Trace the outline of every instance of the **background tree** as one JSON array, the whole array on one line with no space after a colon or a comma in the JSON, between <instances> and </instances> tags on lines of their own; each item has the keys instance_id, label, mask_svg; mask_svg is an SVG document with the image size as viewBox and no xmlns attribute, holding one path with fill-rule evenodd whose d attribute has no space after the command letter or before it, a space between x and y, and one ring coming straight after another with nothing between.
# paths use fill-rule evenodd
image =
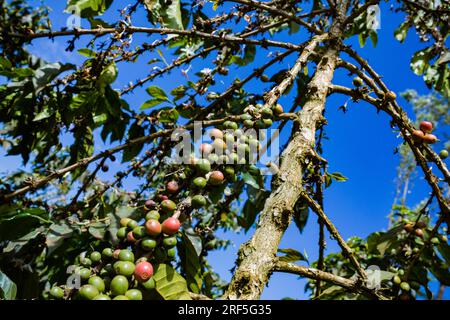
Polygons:
<instances>
[{"instance_id":1,"label":"background tree","mask_svg":"<svg viewBox=\"0 0 450 320\"><path fill-rule=\"evenodd\" d=\"M350 47L346 42L357 36L362 47L368 38L376 45L377 1L178 1L147 0L131 3L118 12L116 21L104 21L99 17L114 6L113 0L68 0L67 9L74 23L80 18L91 27L53 29L48 9L23 0L2 1L0 24L0 71L5 80L1 88L1 142L9 155L20 155L27 166L0 179L0 296L4 298L100 298L117 297L158 299L258 299L273 272L287 272L311 279L307 287L314 298L412 299L417 293L431 299L430 280L436 279L444 286L449 285L449 251L446 225L450 220L449 188L450 173L443 160L447 153L430 147L437 139L420 120L429 120L438 128L437 137L446 140L444 126L448 124L448 99L450 92L447 39L450 7L448 1L385 1L405 19L394 35L402 42L411 28L428 47L411 56L411 68L435 92L424 98L409 90L404 97L413 105L419 122L413 123L382 78L363 57L365 52ZM334 181L347 180L342 174L328 172L328 161L322 157L327 97L336 94L345 95L351 102L366 102L390 117L392 130L403 138L397 196L392 211L389 231L373 233L365 240L353 237L347 243L324 211L324 190ZM245 152L260 142L255 138L242 138L243 128L285 128L291 129L278 166L271 165L274 175L268 178L256 166L243 162L232 150ZM223 165L213 152L204 159L192 158L192 164L175 164L172 134L182 128L194 132L194 121L200 121L212 134L212 146L228 150L227 160L237 160L233 165ZM302 231L310 209L319 217L319 261L307 267L293 263L306 258L296 250L279 248L280 241L292 219ZM248 230L255 225L255 232L239 251L233 278L228 285L220 280L206 259L209 251L229 245L228 240L217 238L217 230ZM37 39L67 37L67 52L76 51L86 57L82 65L47 62L26 50ZM408 180L418 167L430 187L430 196L417 208L408 208L404 200L410 188ZM119 89L112 89L119 73L129 73L132 63L150 55L151 72ZM186 76L186 82L167 92L156 85L157 77L170 77L170 72L179 67ZM67 287L67 267L75 262L83 287L77 291ZM343 252L324 257L326 232L336 240ZM143 86L149 96L136 107L125 97ZM101 172L107 172L112 161L123 164L111 182L99 178ZM343 69L353 81L353 87L333 83L334 73ZM381 287L372 286L368 268L372 265L380 266ZM268 92L252 92L252 80L270 84ZM267 50L267 60L259 64L254 59L257 50ZM277 100L290 95L294 104L284 110ZM203 58L204 69L190 71L190 62ZM250 72L234 76L228 69L234 65ZM148 22L135 24L135 17L144 9ZM126 180L133 177L139 182L132 191L126 189ZM94 146L100 140L108 147L95 154ZM218 93L218 82L228 84L228 89ZM242 137L235 140L223 133L227 130ZM290 36L281 41L276 36L287 30ZM153 267L153 277L148 280L148 261Z\"/></svg>"}]
</instances>

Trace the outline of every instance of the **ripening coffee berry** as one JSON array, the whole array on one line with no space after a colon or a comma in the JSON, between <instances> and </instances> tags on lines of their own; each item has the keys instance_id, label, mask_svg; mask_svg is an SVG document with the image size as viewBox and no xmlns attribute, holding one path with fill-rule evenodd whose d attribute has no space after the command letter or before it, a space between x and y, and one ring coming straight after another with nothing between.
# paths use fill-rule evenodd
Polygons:
<instances>
[{"instance_id":1,"label":"ripening coffee berry","mask_svg":"<svg viewBox=\"0 0 450 320\"><path fill-rule=\"evenodd\" d=\"M449 152L448 151L444 149L445 150L441 150L439 154L439 157L444 160L445 159L449 156Z\"/></svg>"},{"instance_id":2,"label":"ripening coffee berry","mask_svg":"<svg viewBox=\"0 0 450 320\"><path fill-rule=\"evenodd\" d=\"M433 144L437 142L438 140L436 136L432 134L427 134L429 133L425 134L424 138L423 139L424 142L428 144Z\"/></svg>"},{"instance_id":3,"label":"ripening coffee berry","mask_svg":"<svg viewBox=\"0 0 450 320\"><path fill-rule=\"evenodd\" d=\"M90 258L92 262L97 263L101 260L101 253L97 251L95 251L90 254Z\"/></svg>"},{"instance_id":4,"label":"ripening coffee berry","mask_svg":"<svg viewBox=\"0 0 450 320\"><path fill-rule=\"evenodd\" d=\"M146 220L159 220L160 216L159 212L155 210L151 210L153 211L149 211L146 215Z\"/></svg>"},{"instance_id":5,"label":"ripening coffee berry","mask_svg":"<svg viewBox=\"0 0 450 320\"><path fill-rule=\"evenodd\" d=\"M130 300L141 300L143 299L142 292L140 290L136 289L129 289L125 294L126 297Z\"/></svg>"},{"instance_id":6,"label":"ripening coffee berry","mask_svg":"<svg viewBox=\"0 0 450 320\"><path fill-rule=\"evenodd\" d=\"M145 223L145 227L147 232L150 236L156 236L160 234L162 230L161 224L158 221L154 220L149 220Z\"/></svg>"},{"instance_id":7,"label":"ripening coffee berry","mask_svg":"<svg viewBox=\"0 0 450 320\"><path fill-rule=\"evenodd\" d=\"M141 262L136 265L136 267L134 271L134 276L138 282L145 282L149 280L152 277L153 273L153 267L151 263L147 262Z\"/></svg>"},{"instance_id":8,"label":"ripening coffee berry","mask_svg":"<svg viewBox=\"0 0 450 320\"><path fill-rule=\"evenodd\" d=\"M425 133L431 133L433 129L433 124L431 122L427 121L422 121L419 126L421 131L423 131Z\"/></svg>"},{"instance_id":9,"label":"ripening coffee berry","mask_svg":"<svg viewBox=\"0 0 450 320\"><path fill-rule=\"evenodd\" d=\"M164 200L161 204L161 208L164 212L169 213L174 212L176 208L176 204L171 200Z\"/></svg>"},{"instance_id":10,"label":"ripening coffee berry","mask_svg":"<svg viewBox=\"0 0 450 320\"><path fill-rule=\"evenodd\" d=\"M177 233L180 228L181 224L179 220L178 219L173 217L168 217L162 224L162 232L168 235L173 235Z\"/></svg>"},{"instance_id":11,"label":"ripening coffee berry","mask_svg":"<svg viewBox=\"0 0 450 320\"><path fill-rule=\"evenodd\" d=\"M224 174L220 171L213 171L209 177L208 182L212 184L213 185L218 185L222 183L225 179Z\"/></svg>"}]
</instances>

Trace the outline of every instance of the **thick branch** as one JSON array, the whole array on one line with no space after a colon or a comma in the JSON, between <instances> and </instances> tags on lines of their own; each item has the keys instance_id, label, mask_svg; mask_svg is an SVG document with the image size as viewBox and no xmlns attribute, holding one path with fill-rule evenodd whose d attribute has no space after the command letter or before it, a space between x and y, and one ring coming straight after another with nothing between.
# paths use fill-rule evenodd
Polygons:
<instances>
[{"instance_id":1,"label":"thick branch","mask_svg":"<svg viewBox=\"0 0 450 320\"><path fill-rule=\"evenodd\" d=\"M388 300L387 299L372 289L365 286L360 282L356 280L347 279L327 272L321 271L317 269L301 266L290 263L278 261L274 266L273 271L289 273L294 274L311 279L319 281L323 281L332 283L336 285L344 288L352 292L356 292L361 293L369 298L374 299Z\"/></svg>"}]
</instances>

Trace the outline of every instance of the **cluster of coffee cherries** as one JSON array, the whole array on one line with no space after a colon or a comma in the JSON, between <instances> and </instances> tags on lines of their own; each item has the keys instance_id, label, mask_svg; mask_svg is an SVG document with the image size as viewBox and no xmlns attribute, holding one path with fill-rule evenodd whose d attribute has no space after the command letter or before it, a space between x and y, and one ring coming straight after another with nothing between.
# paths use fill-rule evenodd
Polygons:
<instances>
[{"instance_id":1,"label":"cluster of coffee cherries","mask_svg":"<svg viewBox=\"0 0 450 320\"><path fill-rule=\"evenodd\" d=\"M141 300L155 288L156 283L152 277L155 264L172 260L175 256L177 240L176 235L180 228L181 224L177 218L172 216L176 208L176 204L171 200L164 198L159 198L162 200L159 204L152 200L147 200L143 206L146 211L145 222L139 222L130 218L121 218L120 227L117 232L117 237L120 241L119 249L105 248L102 252L94 251L89 254L85 253L80 254L76 259L74 273L66 286L61 287L57 286L52 287L49 293L53 299L112 300ZM69 283L75 279L79 279L79 289ZM165 219L160 223L160 211Z\"/></svg>"},{"instance_id":2,"label":"cluster of coffee cherries","mask_svg":"<svg viewBox=\"0 0 450 320\"><path fill-rule=\"evenodd\" d=\"M419 143L423 142L429 144L433 144L437 142L438 142L438 138L433 134L431 132L433 131L434 127L432 122L426 121L422 121L419 126L419 130L414 130L412 134L414 140ZM448 150L444 149L439 152L439 157L444 160L445 159L449 156L449 154Z\"/></svg>"}]
</instances>

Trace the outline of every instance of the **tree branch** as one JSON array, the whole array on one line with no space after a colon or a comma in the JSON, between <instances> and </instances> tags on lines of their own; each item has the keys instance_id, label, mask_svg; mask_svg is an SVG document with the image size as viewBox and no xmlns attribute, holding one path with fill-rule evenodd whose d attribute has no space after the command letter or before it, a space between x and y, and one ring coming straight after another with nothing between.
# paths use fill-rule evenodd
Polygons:
<instances>
[{"instance_id":1,"label":"tree branch","mask_svg":"<svg viewBox=\"0 0 450 320\"><path fill-rule=\"evenodd\" d=\"M323 281L332 283L336 285L344 288L352 292L357 292L363 294L371 299L388 300L388 299L376 291L365 286L360 282L356 280L352 280L348 279L326 272L317 269L301 266L286 262L278 261L274 264L273 271L295 274L300 276L319 281Z\"/></svg>"}]
</instances>

